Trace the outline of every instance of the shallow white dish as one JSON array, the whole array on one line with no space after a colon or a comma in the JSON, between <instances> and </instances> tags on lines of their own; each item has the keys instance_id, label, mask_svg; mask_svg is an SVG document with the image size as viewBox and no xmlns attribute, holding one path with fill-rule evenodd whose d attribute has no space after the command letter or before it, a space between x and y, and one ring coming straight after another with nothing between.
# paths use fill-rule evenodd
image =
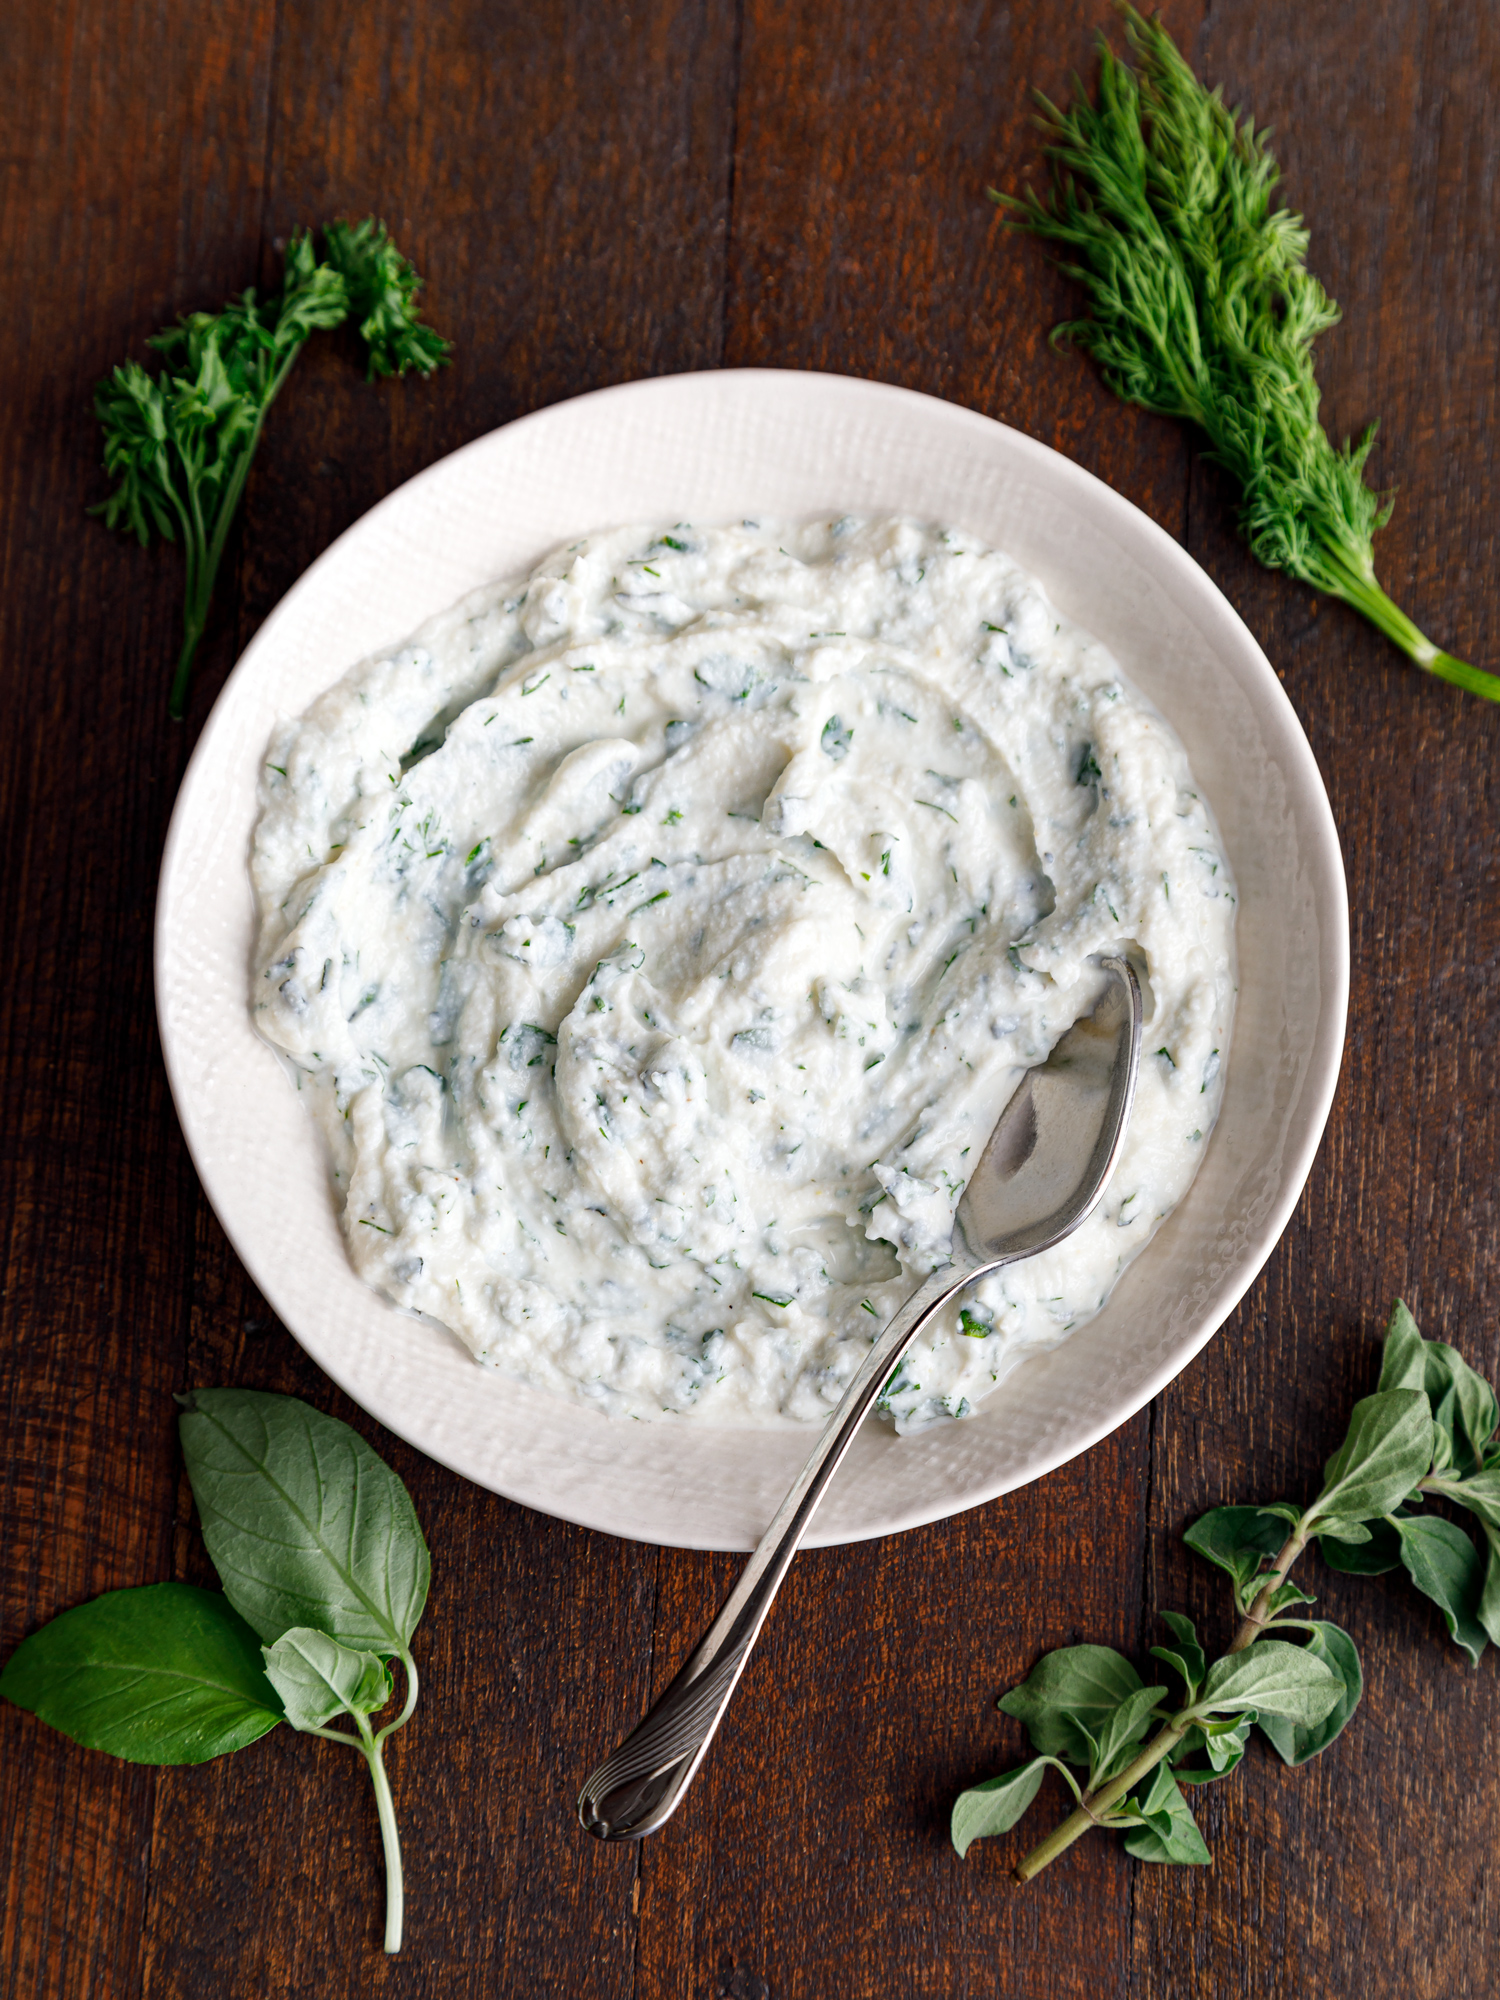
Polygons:
<instances>
[{"instance_id":1,"label":"shallow white dish","mask_svg":"<svg viewBox=\"0 0 1500 2000\"><path fill-rule=\"evenodd\" d=\"M966 526L1038 575L1062 611L1102 640L1175 725L1216 812L1239 888L1240 995L1222 1114L1192 1190L1092 1323L1009 1377L973 1418L903 1439L867 1424L808 1537L819 1546L899 1531L986 1501L1053 1468L1105 1436L1160 1390L1208 1340L1247 1289L1293 1211L1325 1125L1340 1062L1348 988L1347 900L1334 821L1310 747L1264 654L1218 590L1179 545L1128 502L1053 450L979 415L912 392L847 377L741 370L664 378L597 392L524 418L467 446L388 496L318 559L262 626L217 701L182 783L165 850L155 933L158 1010L168 1076L193 1159L214 1209L262 1293L318 1364L369 1413L440 1462L509 1497L576 1522L642 1540L695 1547L751 1548L811 1443L807 1430L726 1431L689 1421L623 1423L481 1369L441 1327L398 1315L355 1277L339 1235L317 1130L250 1021L246 994L254 925L247 862L260 762L277 716L297 713L360 656L394 642L477 584L524 569L555 543L604 525L823 513L906 514Z\"/></svg>"}]
</instances>

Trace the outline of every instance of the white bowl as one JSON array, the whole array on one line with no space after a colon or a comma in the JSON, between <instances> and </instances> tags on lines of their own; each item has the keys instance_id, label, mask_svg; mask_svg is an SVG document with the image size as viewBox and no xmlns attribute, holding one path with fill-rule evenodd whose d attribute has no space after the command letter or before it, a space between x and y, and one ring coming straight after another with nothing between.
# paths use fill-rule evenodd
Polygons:
<instances>
[{"instance_id":1,"label":"white bowl","mask_svg":"<svg viewBox=\"0 0 1500 2000\"><path fill-rule=\"evenodd\" d=\"M256 1284L309 1353L368 1412L438 1461L509 1497L573 1521L645 1541L708 1548L752 1547L812 1441L804 1430L730 1431L687 1420L626 1424L480 1368L443 1328L398 1314L355 1277L338 1231L318 1132L250 1022L247 994L254 921L247 866L260 762L277 717L298 712L359 657L399 639L475 585L525 568L554 544L607 524L843 513L912 515L967 527L1038 575L1061 610L1103 641L1176 727L1217 815L1238 884L1241 987L1221 1117L1191 1191L1091 1324L1012 1374L972 1418L902 1439L868 1424L817 1517L809 1542L825 1545L896 1532L992 1499L1082 1452L1144 1405L1203 1346L1245 1292L1293 1212L1325 1123L1340 1061L1348 987L1347 900L1335 827L1312 752L1263 652L1215 586L1178 544L1127 501L1051 449L983 417L916 393L867 381L805 373L738 370L658 379L600 391L521 419L471 444L394 491L317 560L263 625L218 698L183 782L165 850L155 934L158 1010L170 1086L204 1190Z\"/></svg>"}]
</instances>

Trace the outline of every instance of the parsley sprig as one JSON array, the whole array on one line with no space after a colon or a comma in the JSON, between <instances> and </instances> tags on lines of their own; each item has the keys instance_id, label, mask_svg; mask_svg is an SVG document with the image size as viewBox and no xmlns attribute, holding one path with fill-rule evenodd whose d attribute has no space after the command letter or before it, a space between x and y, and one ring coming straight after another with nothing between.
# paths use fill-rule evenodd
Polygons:
<instances>
[{"instance_id":1,"label":"parsley sprig","mask_svg":"<svg viewBox=\"0 0 1500 2000\"><path fill-rule=\"evenodd\" d=\"M1500 678L1441 651L1385 593L1376 578L1372 537L1388 520L1392 503L1364 483L1375 428L1335 449L1320 422L1312 345L1341 315L1304 262L1310 236L1300 217L1272 204L1280 172L1262 133L1198 80L1161 24L1124 5L1127 35L1138 69L1118 59L1103 39L1097 105L1083 96L1068 112L1040 97L1052 179L1048 198L990 193L1013 225L1058 246L1058 263L1087 293L1091 316L1057 326L1053 341L1070 341L1094 356L1110 388L1125 401L1195 424L1242 493L1240 526L1257 559L1355 607L1428 673L1492 700L1500 700Z\"/></svg>"},{"instance_id":2,"label":"parsley sprig","mask_svg":"<svg viewBox=\"0 0 1500 2000\"><path fill-rule=\"evenodd\" d=\"M192 313L148 341L165 362L156 376L131 359L118 366L96 391L95 410L104 431L104 464L115 488L96 509L108 527L136 535L144 547L154 534L182 543L186 560L183 644L169 698L169 714L182 718L194 657L203 634L218 570L268 411L310 334L354 320L366 349L369 380L415 370L426 377L449 360L449 344L420 320L415 300L421 281L381 223L369 218L356 224L332 222L323 233L324 256L318 259L310 230L290 238L280 288L262 299L252 287L218 314Z\"/></svg>"}]
</instances>

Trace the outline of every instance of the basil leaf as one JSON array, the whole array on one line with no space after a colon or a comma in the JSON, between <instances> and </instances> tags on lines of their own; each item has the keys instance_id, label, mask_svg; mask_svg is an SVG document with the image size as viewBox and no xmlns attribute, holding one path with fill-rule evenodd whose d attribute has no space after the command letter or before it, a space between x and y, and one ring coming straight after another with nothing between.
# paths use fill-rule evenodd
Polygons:
<instances>
[{"instance_id":1,"label":"basil leaf","mask_svg":"<svg viewBox=\"0 0 1500 2000\"><path fill-rule=\"evenodd\" d=\"M1093 1644L1056 1650L1042 1657L1026 1681L998 1701L999 1710L1023 1722L1037 1751L1089 1767L1095 1762L1097 1735L1122 1701L1142 1687L1141 1679L1127 1658L1112 1649Z\"/></svg>"},{"instance_id":2,"label":"basil leaf","mask_svg":"<svg viewBox=\"0 0 1500 2000\"><path fill-rule=\"evenodd\" d=\"M392 1694L391 1678L383 1661L371 1653L352 1650L312 1628L293 1628L263 1652L266 1673L283 1702L287 1720L299 1731L320 1727L342 1712L368 1716L385 1706Z\"/></svg>"},{"instance_id":3,"label":"basil leaf","mask_svg":"<svg viewBox=\"0 0 1500 2000\"><path fill-rule=\"evenodd\" d=\"M196 1764L254 1742L281 1721L281 1703L264 1672L254 1634L221 1594L175 1582L110 1592L59 1615L20 1643L0 1675L0 1695L79 1743L132 1762L155 1765Z\"/></svg>"},{"instance_id":4,"label":"basil leaf","mask_svg":"<svg viewBox=\"0 0 1500 2000\"><path fill-rule=\"evenodd\" d=\"M1423 1340L1407 1307L1397 1300L1387 1331L1379 1389L1423 1390L1427 1395L1445 1448L1438 1455L1464 1475L1481 1469L1485 1448L1500 1423L1500 1410L1493 1388L1447 1343Z\"/></svg>"},{"instance_id":5,"label":"basil leaf","mask_svg":"<svg viewBox=\"0 0 1500 2000\"><path fill-rule=\"evenodd\" d=\"M1047 1756L1039 1756L1026 1765L964 1791L954 1803L951 1821L951 1840L961 1858L975 1840L1004 1832L1018 1821L1033 1802L1046 1771L1056 1760ZM1057 1764L1072 1785L1071 1774Z\"/></svg>"},{"instance_id":6,"label":"basil leaf","mask_svg":"<svg viewBox=\"0 0 1500 2000\"><path fill-rule=\"evenodd\" d=\"M1375 1521L1358 1531L1357 1544L1331 1532L1332 1525L1347 1529L1349 1524L1331 1524L1319 1537L1320 1553L1331 1568L1344 1573L1366 1575L1382 1574L1398 1567L1401 1561L1399 1530L1387 1521Z\"/></svg>"},{"instance_id":7,"label":"basil leaf","mask_svg":"<svg viewBox=\"0 0 1500 2000\"><path fill-rule=\"evenodd\" d=\"M1287 1540L1287 1533L1280 1521L1261 1508L1233 1506L1212 1510L1189 1527L1183 1537L1188 1546L1231 1575L1242 1598L1258 1574L1264 1561L1275 1557Z\"/></svg>"},{"instance_id":8,"label":"basil leaf","mask_svg":"<svg viewBox=\"0 0 1500 2000\"><path fill-rule=\"evenodd\" d=\"M1301 1725L1277 1714L1260 1717L1259 1726L1286 1764L1296 1766L1306 1762L1326 1749L1348 1724L1363 1694L1363 1681L1358 1652L1351 1638L1338 1626L1326 1621L1313 1621L1311 1636L1304 1650L1313 1657L1324 1661L1343 1683L1343 1697L1319 1723Z\"/></svg>"},{"instance_id":9,"label":"basil leaf","mask_svg":"<svg viewBox=\"0 0 1500 2000\"><path fill-rule=\"evenodd\" d=\"M1149 1728L1157 1709L1169 1692L1165 1687L1141 1687L1126 1697L1105 1720L1098 1735L1096 1757L1090 1769L1089 1787L1092 1791L1128 1767Z\"/></svg>"},{"instance_id":10,"label":"basil leaf","mask_svg":"<svg viewBox=\"0 0 1500 2000\"><path fill-rule=\"evenodd\" d=\"M1486 1644L1486 1629L1477 1616L1485 1584L1486 1561L1462 1528L1440 1516L1425 1514L1395 1518L1402 1562L1415 1586L1441 1608L1451 1637L1468 1655L1476 1667Z\"/></svg>"},{"instance_id":11,"label":"basil leaf","mask_svg":"<svg viewBox=\"0 0 1500 2000\"><path fill-rule=\"evenodd\" d=\"M1396 1389L1377 1393L1356 1403L1342 1446L1326 1464L1324 1488L1306 1517L1361 1521L1391 1513L1416 1487L1431 1463L1433 1431L1428 1397L1419 1390Z\"/></svg>"},{"instance_id":12,"label":"basil leaf","mask_svg":"<svg viewBox=\"0 0 1500 2000\"><path fill-rule=\"evenodd\" d=\"M1210 1670L1198 1706L1220 1714L1253 1709L1260 1715L1282 1716L1306 1726L1319 1722L1336 1706L1345 1691L1339 1675L1306 1648L1266 1638L1216 1661Z\"/></svg>"},{"instance_id":13,"label":"basil leaf","mask_svg":"<svg viewBox=\"0 0 1500 2000\"><path fill-rule=\"evenodd\" d=\"M233 1604L268 1645L293 1627L311 1626L357 1650L372 1646L395 1653L404 1652L423 1609L430 1580L430 1558L411 1500L402 1482L350 1427L295 1398L244 1390L199 1390L182 1399L182 1443L208 1549Z\"/></svg>"},{"instance_id":14,"label":"basil leaf","mask_svg":"<svg viewBox=\"0 0 1500 2000\"><path fill-rule=\"evenodd\" d=\"M1145 1823L1126 1835L1124 1842L1125 1850L1138 1859L1151 1862L1210 1866L1212 1858L1174 1775L1165 1762L1153 1772L1151 1786L1142 1799L1131 1802Z\"/></svg>"}]
</instances>

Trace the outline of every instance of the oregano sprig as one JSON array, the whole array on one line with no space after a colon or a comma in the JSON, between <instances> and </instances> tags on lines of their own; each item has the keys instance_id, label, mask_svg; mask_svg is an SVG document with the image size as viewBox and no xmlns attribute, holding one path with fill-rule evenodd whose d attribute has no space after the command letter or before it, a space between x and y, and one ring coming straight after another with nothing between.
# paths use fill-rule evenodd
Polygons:
<instances>
[{"instance_id":1,"label":"oregano sprig","mask_svg":"<svg viewBox=\"0 0 1500 2000\"><path fill-rule=\"evenodd\" d=\"M1500 677L1458 659L1435 645L1381 589L1374 566L1373 537L1389 518L1392 503L1364 483L1375 430L1336 449L1321 424L1312 345L1341 315L1305 263L1309 235L1300 217L1274 205L1279 169L1262 132L1199 81L1162 25L1121 4L1136 69L1118 58L1101 36L1097 103L1081 90L1068 111L1039 96L1052 184L1047 197L990 192L1013 226L1055 245L1060 266L1086 293L1090 315L1055 327L1052 340L1071 342L1095 358L1110 389L1129 403L1192 423L1242 492L1240 527L1257 559L1355 607L1424 670L1485 698L1500 701Z\"/></svg>"},{"instance_id":2,"label":"oregano sprig","mask_svg":"<svg viewBox=\"0 0 1500 2000\"><path fill-rule=\"evenodd\" d=\"M1257 1725L1286 1763L1297 1766L1324 1752L1347 1725L1363 1695L1362 1671L1355 1643L1338 1625L1306 1616L1313 1599L1288 1574L1313 1539L1332 1567L1360 1574L1405 1567L1414 1585L1441 1607L1451 1635L1476 1666L1486 1641L1500 1641L1500 1416L1494 1390L1449 1345L1423 1339L1406 1305L1397 1300L1388 1323L1378 1391L1357 1404L1317 1496L1304 1510L1285 1502L1215 1508L1187 1529L1185 1543L1228 1575L1237 1626L1227 1652L1210 1664L1191 1620L1177 1612L1162 1613L1172 1643L1149 1649L1182 1688L1145 1684L1129 1659L1107 1647L1083 1645L1050 1653L997 1705L1025 1725L1037 1755L1027 1764L963 1792L952 1809L952 1839L961 1855L975 1839L1007 1831L1031 1805L1049 1767L1063 1774L1077 1808L1017 1865L1017 1879L1029 1880L1092 1827L1120 1830L1128 1852L1143 1860L1203 1864L1212 1858L1180 1788L1217 1781L1237 1766ZM1421 1511L1429 1494L1467 1508L1482 1525L1483 1552L1456 1522Z\"/></svg>"},{"instance_id":3,"label":"oregano sprig","mask_svg":"<svg viewBox=\"0 0 1500 2000\"><path fill-rule=\"evenodd\" d=\"M401 1948L404 1898L400 1845L382 1746L411 1719L420 1686L410 1643L428 1592L431 1559L404 1483L350 1427L294 1398L223 1388L182 1396L181 1442L208 1549L225 1587L222 1594L174 1582L119 1590L63 1612L20 1643L0 1674L0 1695L86 1746L135 1762L162 1765L199 1763L250 1744L285 1719L294 1729L350 1746L365 1759L374 1787L387 1871L386 1951ZM405 1699L394 1718L377 1727L376 1718L393 1702L393 1665L402 1671Z\"/></svg>"},{"instance_id":4,"label":"oregano sprig","mask_svg":"<svg viewBox=\"0 0 1500 2000\"><path fill-rule=\"evenodd\" d=\"M368 218L354 225L334 221L323 231L324 255L316 257L312 232L295 233L288 243L280 287L262 299L252 287L218 313L194 312L148 340L166 364L155 377L133 359L123 363L96 389L95 410L104 432L104 464L115 488L96 508L108 527L136 535L143 546L155 535L182 543L185 557L184 639L169 697L169 715L182 718L195 653L205 629L215 580L269 409L311 333L353 320L365 348L369 380L416 371L426 377L449 360L449 344L420 320L415 297L422 283L381 222Z\"/></svg>"}]
</instances>

